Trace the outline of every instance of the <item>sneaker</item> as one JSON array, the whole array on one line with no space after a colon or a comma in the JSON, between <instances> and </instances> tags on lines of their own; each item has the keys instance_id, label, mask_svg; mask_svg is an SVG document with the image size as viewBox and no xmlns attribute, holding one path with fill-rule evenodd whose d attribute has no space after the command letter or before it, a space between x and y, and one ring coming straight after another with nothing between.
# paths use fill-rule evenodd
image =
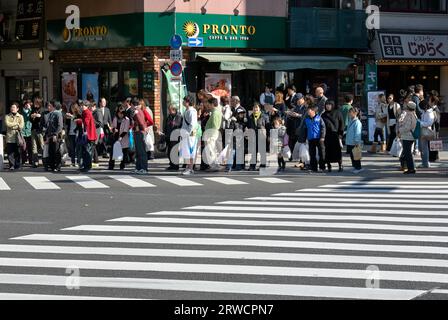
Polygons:
<instances>
[{"instance_id":1,"label":"sneaker","mask_svg":"<svg viewBox=\"0 0 448 320\"><path fill-rule=\"evenodd\" d=\"M422 165L420 165L416 168L425 169L427 169L431 167L430 165L426 166Z\"/></svg>"},{"instance_id":2,"label":"sneaker","mask_svg":"<svg viewBox=\"0 0 448 320\"><path fill-rule=\"evenodd\" d=\"M404 174L407 175L416 174L416 170L407 170L409 171L405 171Z\"/></svg>"},{"instance_id":3,"label":"sneaker","mask_svg":"<svg viewBox=\"0 0 448 320\"><path fill-rule=\"evenodd\" d=\"M143 170L140 170L136 173L139 175L147 175L148 173L148 171L141 169Z\"/></svg>"},{"instance_id":4,"label":"sneaker","mask_svg":"<svg viewBox=\"0 0 448 320\"><path fill-rule=\"evenodd\" d=\"M354 175L355 174L358 174L364 171L364 169L358 169L360 170L356 169L352 171Z\"/></svg>"},{"instance_id":5,"label":"sneaker","mask_svg":"<svg viewBox=\"0 0 448 320\"><path fill-rule=\"evenodd\" d=\"M187 176L194 174L193 173L193 171L189 169L186 169L182 174L182 175Z\"/></svg>"},{"instance_id":6,"label":"sneaker","mask_svg":"<svg viewBox=\"0 0 448 320\"><path fill-rule=\"evenodd\" d=\"M96 169L99 168L99 164L93 163L92 166L92 168Z\"/></svg>"}]
</instances>

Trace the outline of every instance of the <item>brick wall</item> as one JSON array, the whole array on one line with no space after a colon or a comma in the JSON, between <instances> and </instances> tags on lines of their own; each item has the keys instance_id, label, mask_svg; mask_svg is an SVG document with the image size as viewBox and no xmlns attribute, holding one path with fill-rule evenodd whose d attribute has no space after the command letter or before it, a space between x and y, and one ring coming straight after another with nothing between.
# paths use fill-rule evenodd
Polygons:
<instances>
[{"instance_id":1,"label":"brick wall","mask_svg":"<svg viewBox=\"0 0 448 320\"><path fill-rule=\"evenodd\" d=\"M55 59L54 74L54 92L57 97L60 93L60 83L59 72L65 68L69 68L78 65L98 66L102 64L120 63L127 64L134 64L143 67L143 72L154 71L154 91L143 90L143 98L148 99L151 107L154 110L155 122L160 128L161 116L161 77L164 75L161 73L159 59L169 59L169 47L134 47L136 48L116 49L93 49L71 50L58 51L54 52ZM150 53L150 59L144 63L142 59L145 53Z\"/></svg>"}]
</instances>

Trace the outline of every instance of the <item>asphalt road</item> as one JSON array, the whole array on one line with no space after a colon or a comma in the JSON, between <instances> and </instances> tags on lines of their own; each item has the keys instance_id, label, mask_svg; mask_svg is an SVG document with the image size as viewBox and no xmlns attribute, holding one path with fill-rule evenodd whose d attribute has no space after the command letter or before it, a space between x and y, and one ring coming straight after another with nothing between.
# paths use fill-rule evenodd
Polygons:
<instances>
[{"instance_id":1,"label":"asphalt road","mask_svg":"<svg viewBox=\"0 0 448 320\"><path fill-rule=\"evenodd\" d=\"M119 173L93 172L82 181L74 182L75 172L65 171L58 174L26 171L13 173L0 172L4 190L0 191L0 298L37 298L88 297L154 299L342 299L346 298L385 299L447 299L448 272L448 183L445 175L422 175L404 180L400 174L382 181L373 173L358 178L350 174L289 174L271 177L254 174L204 174L173 181L165 179L184 177L157 172L145 177L133 176L119 177ZM363 182L353 186L346 183ZM437 287L433 295L427 294Z\"/></svg>"}]
</instances>

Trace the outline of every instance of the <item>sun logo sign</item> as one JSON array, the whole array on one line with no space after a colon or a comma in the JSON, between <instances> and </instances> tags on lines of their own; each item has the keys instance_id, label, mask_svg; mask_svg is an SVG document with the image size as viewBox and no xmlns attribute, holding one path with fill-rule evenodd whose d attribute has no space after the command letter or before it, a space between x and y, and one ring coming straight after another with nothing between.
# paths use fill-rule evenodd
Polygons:
<instances>
[{"instance_id":1,"label":"sun logo sign","mask_svg":"<svg viewBox=\"0 0 448 320\"><path fill-rule=\"evenodd\" d=\"M197 38L199 34L199 26L198 24L191 21L186 21L183 26L183 30L189 39L190 38Z\"/></svg>"}]
</instances>

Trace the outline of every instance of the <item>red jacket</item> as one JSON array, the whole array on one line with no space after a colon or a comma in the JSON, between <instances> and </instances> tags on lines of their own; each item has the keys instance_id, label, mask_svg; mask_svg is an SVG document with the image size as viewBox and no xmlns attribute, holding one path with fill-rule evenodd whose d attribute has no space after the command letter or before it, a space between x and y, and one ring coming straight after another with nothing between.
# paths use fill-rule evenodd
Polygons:
<instances>
[{"instance_id":1,"label":"red jacket","mask_svg":"<svg viewBox=\"0 0 448 320\"><path fill-rule=\"evenodd\" d=\"M83 110L82 115L83 124L85 129L86 134L87 132L87 137L89 141L96 141L97 139L97 135L95 123L92 113L88 108L87 110Z\"/></svg>"},{"instance_id":2,"label":"red jacket","mask_svg":"<svg viewBox=\"0 0 448 320\"><path fill-rule=\"evenodd\" d=\"M149 113L145 108L143 111L144 113L147 126L148 127L150 127L154 125L154 122Z\"/></svg>"},{"instance_id":3,"label":"red jacket","mask_svg":"<svg viewBox=\"0 0 448 320\"><path fill-rule=\"evenodd\" d=\"M143 112L140 110L138 110L134 116L133 121L134 119L134 129L135 131L139 131L143 133L145 133L147 126L145 117L144 112Z\"/></svg>"}]
</instances>

